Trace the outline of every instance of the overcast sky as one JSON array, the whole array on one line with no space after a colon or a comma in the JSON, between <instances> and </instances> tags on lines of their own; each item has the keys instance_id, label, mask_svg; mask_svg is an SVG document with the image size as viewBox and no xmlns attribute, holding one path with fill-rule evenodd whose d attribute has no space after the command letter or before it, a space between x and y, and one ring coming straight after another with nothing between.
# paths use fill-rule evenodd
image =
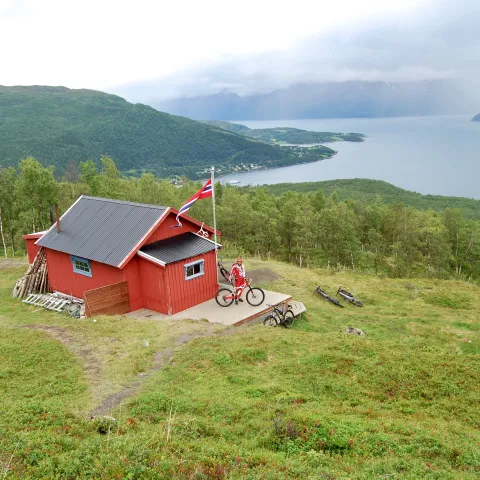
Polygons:
<instances>
[{"instance_id":1,"label":"overcast sky","mask_svg":"<svg viewBox=\"0 0 480 480\"><path fill-rule=\"evenodd\" d=\"M148 98L214 93L225 89L243 94L266 91L300 82L357 80L376 80L395 81L446 78L473 80L480 78L480 0L343 0L282 2L262 0L235 2L211 0L198 1L102 0L0 0L0 85L62 85L72 88L92 88L126 95L131 100L144 101Z\"/></svg>"}]
</instances>

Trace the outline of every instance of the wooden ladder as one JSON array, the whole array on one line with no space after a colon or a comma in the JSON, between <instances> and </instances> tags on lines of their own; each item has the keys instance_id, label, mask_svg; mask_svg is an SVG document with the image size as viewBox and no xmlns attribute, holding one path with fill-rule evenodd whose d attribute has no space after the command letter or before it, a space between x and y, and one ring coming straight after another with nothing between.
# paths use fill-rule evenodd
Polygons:
<instances>
[{"instance_id":1,"label":"wooden ladder","mask_svg":"<svg viewBox=\"0 0 480 480\"><path fill-rule=\"evenodd\" d=\"M23 303L25 303L55 311L60 312L62 311L65 305L71 302L67 299L59 298L44 294L29 294L26 299L22 300Z\"/></svg>"}]
</instances>

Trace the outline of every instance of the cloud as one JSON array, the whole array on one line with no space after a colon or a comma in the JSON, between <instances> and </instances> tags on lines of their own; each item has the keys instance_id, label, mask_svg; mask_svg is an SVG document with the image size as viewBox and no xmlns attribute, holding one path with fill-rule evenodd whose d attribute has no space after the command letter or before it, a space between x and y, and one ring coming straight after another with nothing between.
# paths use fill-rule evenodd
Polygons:
<instances>
[{"instance_id":1,"label":"cloud","mask_svg":"<svg viewBox=\"0 0 480 480\"><path fill-rule=\"evenodd\" d=\"M208 95L223 91L235 92L242 95L267 92L299 83L352 80L397 82L437 79L450 79L473 82L480 78L480 3L476 0L441 0L434 3L423 3L416 8L379 14L358 22L347 22L308 36L284 48L256 54L242 53L228 58L210 59L199 66L184 69L159 79L146 82L137 82L114 89L119 93L125 95L129 100L149 102L180 96ZM328 18L318 17L319 22L328 22Z\"/></svg>"},{"instance_id":2,"label":"cloud","mask_svg":"<svg viewBox=\"0 0 480 480\"><path fill-rule=\"evenodd\" d=\"M243 0L241 4L219 0L176 0L172 2L153 0L83 0L79 2L60 0L0 0L0 43L2 47L2 61L0 67L0 84L43 84L90 88L100 88L160 78L226 59L291 49L295 41L337 25L341 25L369 15L408 8L422 0L361 0L337 0L333 3L314 0L296 0L294 5L284 7L275 0Z\"/></svg>"}]
</instances>

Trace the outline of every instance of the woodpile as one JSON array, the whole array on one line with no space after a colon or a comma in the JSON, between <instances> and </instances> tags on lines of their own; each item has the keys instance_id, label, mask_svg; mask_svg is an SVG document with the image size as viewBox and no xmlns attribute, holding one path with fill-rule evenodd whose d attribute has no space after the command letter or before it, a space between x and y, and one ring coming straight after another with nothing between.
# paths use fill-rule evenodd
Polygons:
<instances>
[{"instance_id":1,"label":"woodpile","mask_svg":"<svg viewBox=\"0 0 480 480\"><path fill-rule=\"evenodd\" d=\"M46 257L46 253L44 248L40 248L32 264L29 266L27 271L23 277L17 281L13 289L12 296L16 298L23 298L32 293L43 293L50 292L50 287L48 281L48 277Z\"/></svg>"}]
</instances>

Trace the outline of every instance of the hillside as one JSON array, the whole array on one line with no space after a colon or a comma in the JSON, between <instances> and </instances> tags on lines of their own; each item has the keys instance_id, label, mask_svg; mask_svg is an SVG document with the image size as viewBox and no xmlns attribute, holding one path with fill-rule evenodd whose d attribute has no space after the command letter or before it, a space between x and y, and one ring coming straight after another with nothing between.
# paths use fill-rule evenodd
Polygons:
<instances>
[{"instance_id":1,"label":"hillside","mask_svg":"<svg viewBox=\"0 0 480 480\"><path fill-rule=\"evenodd\" d=\"M203 122L247 137L273 144L292 144L303 145L324 143L328 142L345 141L360 142L364 141L365 135L357 133L344 133L322 132L317 132L288 127L280 127L260 129L251 129L243 125L224 121L208 121Z\"/></svg>"},{"instance_id":2,"label":"hillside","mask_svg":"<svg viewBox=\"0 0 480 480\"><path fill-rule=\"evenodd\" d=\"M230 330L203 322L139 319L108 315L80 320L18 302L10 297L11 287L26 267L0 270L0 395L2 402L0 413L0 471L5 479L86 478L176 479L341 479L478 479L480 446L478 399L480 394L479 345L480 288L470 282L429 279L389 279L341 271L301 269L278 262L263 262L246 258L247 270L259 286L290 294L307 305L307 314L290 329L255 326ZM341 309L312 294L318 284L332 294L340 284L347 286L365 303L364 309L348 305ZM90 415L112 415L116 420L108 434L100 434L102 420L90 421ZM366 336L347 335L344 330L349 325L367 332Z\"/></svg>"},{"instance_id":3,"label":"hillside","mask_svg":"<svg viewBox=\"0 0 480 480\"><path fill-rule=\"evenodd\" d=\"M370 202L378 195L386 203L390 204L398 202L422 210L432 209L439 212L449 208L459 208L465 218L480 220L480 200L458 197L434 195L424 195L397 187L384 181L365 179L341 179L320 182L286 183L261 186L269 193L279 195L289 191L304 193L322 190L326 196L336 192L340 200L362 200Z\"/></svg>"},{"instance_id":4,"label":"hillside","mask_svg":"<svg viewBox=\"0 0 480 480\"><path fill-rule=\"evenodd\" d=\"M46 165L54 165L59 175L71 161L76 163L90 159L97 161L101 155L107 155L115 159L118 168L123 172L135 175L143 171L150 171L162 176L177 174L196 178L205 176L202 171L214 165L225 173L242 164L253 164L259 168L294 164L299 161L299 153L291 149L269 145L185 118L167 114L141 104L132 104L117 96L90 90L72 90L62 87L0 87L0 166L16 166L21 159L31 155ZM310 161L331 156L335 151L322 146L322 150L312 150L301 161Z\"/></svg>"},{"instance_id":5,"label":"hillside","mask_svg":"<svg viewBox=\"0 0 480 480\"><path fill-rule=\"evenodd\" d=\"M476 121L480 122L480 113L476 115L472 118L472 121Z\"/></svg>"}]
</instances>

